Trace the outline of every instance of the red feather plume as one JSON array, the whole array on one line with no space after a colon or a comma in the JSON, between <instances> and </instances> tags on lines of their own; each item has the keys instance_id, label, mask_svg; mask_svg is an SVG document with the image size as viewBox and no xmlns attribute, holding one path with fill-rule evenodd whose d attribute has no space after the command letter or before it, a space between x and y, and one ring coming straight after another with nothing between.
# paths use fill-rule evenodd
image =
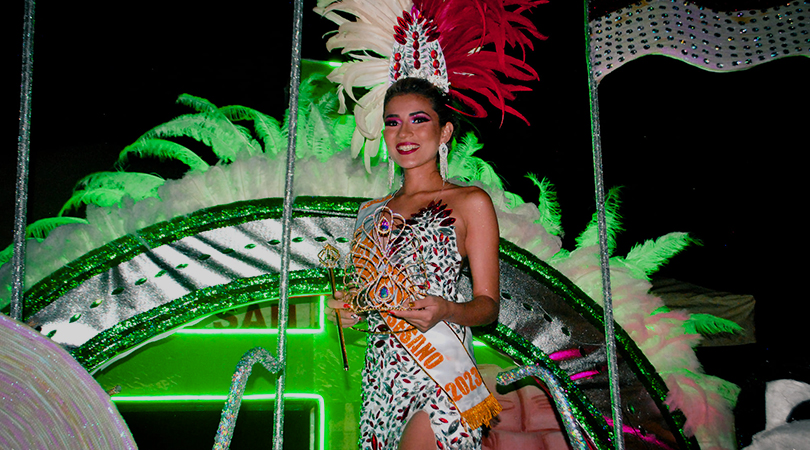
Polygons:
<instances>
[{"instance_id":1,"label":"red feather plume","mask_svg":"<svg viewBox=\"0 0 810 450\"><path fill-rule=\"evenodd\" d=\"M546 0L414 0L414 5L422 14L436 23L440 34L438 39L444 53L450 86L450 95L471 110L471 112L458 111L463 114L478 117L486 117L487 113L482 105L461 91L472 91L487 98L492 105L500 109L502 114L501 125L507 112L528 123L526 118L506 103L514 99L516 92L532 90L525 86L503 83L501 76L521 81L538 80L537 72L525 62L526 49L533 49L532 39L547 39L523 13L538 5L548 3ZM507 45L511 48L519 48L523 56L522 60L506 54Z\"/></svg>"}]
</instances>

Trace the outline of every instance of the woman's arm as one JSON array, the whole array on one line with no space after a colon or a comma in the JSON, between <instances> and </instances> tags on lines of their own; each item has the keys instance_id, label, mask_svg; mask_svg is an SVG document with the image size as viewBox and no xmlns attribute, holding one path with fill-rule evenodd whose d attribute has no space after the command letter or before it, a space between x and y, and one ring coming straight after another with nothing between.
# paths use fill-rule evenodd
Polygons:
<instances>
[{"instance_id":1,"label":"woman's arm","mask_svg":"<svg viewBox=\"0 0 810 450\"><path fill-rule=\"evenodd\" d=\"M416 301L411 310L393 312L396 316L404 319L421 331L426 331L442 320L466 326L486 325L497 320L499 309L499 257L498 253L499 237L497 218L490 198L483 190L476 188L466 188L458 200L453 203L454 210L463 222L464 229L463 244L468 259L473 281L473 299L466 303L455 303L432 295Z\"/></svg>"}]
</instances>

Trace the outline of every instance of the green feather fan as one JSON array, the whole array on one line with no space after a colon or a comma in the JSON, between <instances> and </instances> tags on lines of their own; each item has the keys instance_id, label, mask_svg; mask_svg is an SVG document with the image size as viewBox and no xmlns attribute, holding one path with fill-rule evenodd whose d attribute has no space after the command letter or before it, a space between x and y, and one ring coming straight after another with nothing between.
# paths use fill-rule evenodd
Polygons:
<instances>
[{"instance_id":1,"label":"green feather fan","mask_svg":"<svg viewBox=\"0 0 810 450\"><path fill-rule=\"evenodd\" d=\"M178 103L191 108L200 113L219 114L219 109L212 103L206 99L188 94L181 94L176 101Z\"/></svg>"},{"instance_id":2,"label":"green feather fan","mask_svg":"<svg viewBox=\"0 0 810 450\"><path fill-rule=\"evenodd\" d=\"M636 277L648 279L650 275L657 271L673 256L692 243L697 243L687 233L679 232L673 232L653 240L649 240L633 246L626 256L625 262Z\"/></svg>"},{"instance_id":3,"label":"green feather fan","mask_svg":"<svg viewBox=\"0 0 810 450\"><path fill-rule=\"evenodd\" d=\"M78 208L83 205L91 204L104 207L118 205L125 196L130 196L135 202L151 197L157 197L157 190L166 180L154 175L142 173L118 172L98 172L90 175L79 181L73 194L59 212L59 216L74 208Z\"/></svg>"},{"instance_id":4,"label":"green feather fan","mask_svg":"<svg viewBox=\"0 0 810 450\"><path fill-rule=\"evenodd\" d=\"M265 153L274 154L286 150L288 144L286 131L282 131L279 121L254 109L242 106L231 105L220 108L221 113L230 120L235 122L248 120L253 121L254 126L254 130L258 138L263 142Z\"/></svg>"},{"instance_id":5,"label":"green feather fan","mask_svg":"<svg viewBox=\"0 0 810 450\"><path fill-rule=\"evenodd\" d=\"M743 331L742 327L733 321L708 314L692 314L689 319L684 324L685 333L693 334L710 335L724 333L737 333Z\"/></svg>"},{"instance_id":6,"label":"green feather fan","mask_svg":"<svg viewBox=\"0 0 810 450\"><path fill-rule=\"evenodd\" d=\"M467 182L475 181L479 181L499 191L503 191L503 182L491 165L480 158L473 155L483 148L483 144L479 143L477 136L470 132L463 136L462 140L454 142L453 150L449 155L448 167L450 175Z\"/></svg>"},{"instance_id":7,"label":"green feather fan","mask_svg":"<svg viewBox=\"0 0 810 450\"><path fill-rule=\"evenodd\" d=\"M540 217L537 222L541 224L550 234L557 236L562 236L561 213L561 209L557 200L557 196L550 181L546 179L538 180L537 176L533 174L529 174L525 176L530 179L539 190L538 209L540 213Z\"/></svg>"},{"instance_id":8,"label":"green feather fan","mask_svg":"<svg viewBox=\"0 0 810 450\"><path fill-rule=\"evenodd\" d=\"M120 153L118 162L115 164L119 167L125 166L130 154L134 154L139 157L153 157L157 158L161 161L170 160L177 160L189 166L190 171L205 171L211 166L195 153L184 146L171 141L160 139L146 139L142 138L123 149Z\"/></svg>"},{"instance_id":9,"label":"green feather fan","mask_svg":"<svg viewBox=\"0 0 810 450\"><path fill-rule=\"evenodd\" d=\"M162 125L156 127L143 135L141 139L176 137L190 137L209 146L220 161L227 162L233 161L237 155L244 152L250 156L262 153L261 146L252 137L246 128L235 124L222 114L218 113L207 113L193 114L180 116Z\"/></svg>"},{"instance_id":10,"label":"green feather fan","mask_svg":"<svg viewBox=\"0 0 810 450\"><path fill-rule=\"evenodd\" d=\"M620 204L619 195L619 187L610 188L605 200L605 211L607 230L607 235L608 253L611 254L616 245L616 235L623 229L621 225L621 217L618 212ZM598 235L597 212L594 212L592 219L587 227L576 239L577 248L582 248L599 244Z\"/></svg>"}]
</instances>

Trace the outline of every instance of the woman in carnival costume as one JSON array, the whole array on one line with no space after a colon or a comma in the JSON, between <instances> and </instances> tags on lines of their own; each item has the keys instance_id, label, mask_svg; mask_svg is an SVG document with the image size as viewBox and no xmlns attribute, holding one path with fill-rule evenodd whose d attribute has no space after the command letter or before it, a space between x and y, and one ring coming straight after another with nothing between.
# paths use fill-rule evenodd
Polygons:
<instances>
[{"instance_id":1,"label":"woman in carnival costume","mask_svg":"<svg viewBox=\"0 0 810 450\"><path fill-rule=\"evenodd\" d=\"M530 37L542 37L522 13L540 1L401 1L369 2L354 0L321 5L317 11L342 26L328 42L328 48L342 48L356 59L335 70L329 78L338 83L342 110L346 111L344 93L356 101L354 109L357 126L351 148L355 156L363 150L367 169L378 148L381 134L388 152L389 178L393 180L396 165L403 170L403 185L390 195L360 206L352 249L347 289L329 301L329 318L338 310L342 326L353 326L367 318L369 334L363 378L360 447L366 449L480 449L482 429L502 409L480 377L473 358L471 327L496 322L499 310L498 223L490 196L477 187L457 185L447 180L447 156L456 127L453 110L470 110L472 116L485 117L484 107L458 89L468 89L484 95L502 111L524 118L505 103L526 87L501 84L495 71L520 80L536 79L536 72L522 61L504 53L504 46L531 47ZM469 266L473 281L473 299L461 299L456 289L463 263ZM352 86L370 89L364 97L355 99ZM358 20L349 22L340 13L357 16ZM450 105L452 100L461 105L458 109Z\"/></svg>"}]
</instances>

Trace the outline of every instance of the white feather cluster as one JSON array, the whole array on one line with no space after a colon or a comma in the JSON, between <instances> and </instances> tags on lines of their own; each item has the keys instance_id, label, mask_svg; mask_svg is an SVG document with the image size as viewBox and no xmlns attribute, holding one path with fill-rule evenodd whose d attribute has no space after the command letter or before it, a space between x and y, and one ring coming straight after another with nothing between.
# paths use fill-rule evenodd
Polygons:
<instances>
[{"instance_id":1,"label":"white feather cluster","mask_svg":"<svg viewBox=\"0 0 810 450\"><path fill-rule=\"evenodd\" d=\"M410 10L413 5L410 0L393 0L389 1L369 0L322 0L314 10L339 26L338 30L327 42L326 46L329 51L342 47L342 54L351 54L355 60L343 64L328 76L329 80L338 84L338 96L340 104L340 113L346 113L346 93L355 103L353 112L357 126L351 142L351 153L354 158L364 149L364 163L367 171L371 171L371 160L379 153L383 123L383 101L388 84L389 72L389 63L395 41L393 37L393 27L404 10ZM354 94L353 86L371 90L358 99ZM340 14L353 15L357 20L348 20Z\"/></svg>"},{"instance_id":2,"label":"white feather cluster","mask_svg":"<svg viewBox=\"0 0 810 450\"><path fill-rule=\"evenodd\" d=\"M693 349L701 339L701 335L689 333L685 327L691 316L687 311L659 312L667 311L662 300L650 294L651 283L646 279L647 273L637 267L642 263L615 256L610 259L611 295L615 321L626 331L649 360L669 389L666 404L673 410L681 410L687 418L684 428L687 435L695 435L701 448L730 450L736 448L734 434L732 409L739 391L738 387L721 379L704 373ZM602 281L599 246L592 243L568 253L560 253L549 262L579 287L591 298L603 305ZM654 255L662 264L666 259L659 254ZM660 239L668 246L669 241L665 237Z\"/></svg>"}]
</instances>

